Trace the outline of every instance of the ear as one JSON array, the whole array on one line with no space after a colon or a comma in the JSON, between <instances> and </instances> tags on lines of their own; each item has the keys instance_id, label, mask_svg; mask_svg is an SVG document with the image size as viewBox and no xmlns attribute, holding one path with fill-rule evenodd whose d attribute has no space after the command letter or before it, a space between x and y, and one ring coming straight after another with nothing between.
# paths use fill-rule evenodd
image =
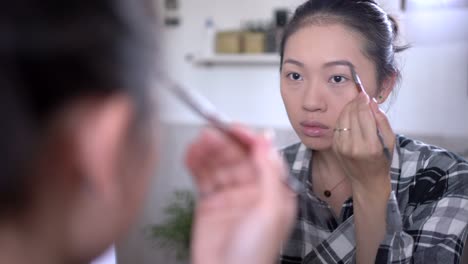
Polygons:
<instances>
[{"instance_id":1,"label":"ear","mask_svg":"<svg viewBox=\"0 0 468 264\"><path fill-rule=\"evenodd\" d=\"M393 90L396 83L397 77L397 73L395 73L385 79L382 84L381 90L379 94L377 94L376 99L379 104L383 103L386 101Z\"/></svg>"},{"instance_id":2,"label":"ear","mask_svg":"<svg viewBox=\"0 0 468 264\"><path fill-rule=\"evenodd\" d=\"M85 178L84 180L90 189L101 197L109 201L115 199L118 191L117 172L120 152L126 141L127 134L133 113L132 109L131 99L125 96L112 96L103 98L95 98L78 104L77 109L74 113L73 124L73 132L76 149L76 163L81 177Z\"/></svg>"}]
</instances>

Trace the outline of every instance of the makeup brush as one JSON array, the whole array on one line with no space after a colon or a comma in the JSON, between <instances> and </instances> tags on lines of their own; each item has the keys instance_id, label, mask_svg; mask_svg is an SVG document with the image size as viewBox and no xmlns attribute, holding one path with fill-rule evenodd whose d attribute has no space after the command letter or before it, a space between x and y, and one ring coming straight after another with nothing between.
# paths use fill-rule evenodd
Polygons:
<instances>
[{"instance_id":1,"label":"makeup brush","mask_svg":"<svg viewBox=\"0 0 468 264\"><path fill-rule=\"evenodd\" d=\"M177 84L173 83L169 85L163 85L181 101L187 105L192 110L214 127L234 141L238 143L245 151L248 151L249 147L235 135L232 132L229 125L229 119L215 108L207 99L193 91L189 91ZM307 194L308 188L299 180L291 175L287 174L287 176L283 178L286 185L297 194Z\"/></svg>"}]
</instances>

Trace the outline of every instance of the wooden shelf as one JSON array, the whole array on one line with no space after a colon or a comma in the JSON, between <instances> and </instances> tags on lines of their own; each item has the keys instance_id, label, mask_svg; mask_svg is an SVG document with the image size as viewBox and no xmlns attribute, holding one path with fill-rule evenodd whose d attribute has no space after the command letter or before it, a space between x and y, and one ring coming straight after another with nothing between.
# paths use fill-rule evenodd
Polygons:
<instances>
[{"instance_id":1,"label":"wooden shelf","mask_svg":"<svg viewBox=\"0 0 468 264\"><path fill-rule=\"evenodd\" d=\"M193 63L198 65L205 66L227 65L244 66L256 65L275 66L279 66L280 60L280 56L272 53L273 54L217 54L212 56L206 57L193 57L192 59Z\"/></svg>"}]
</instances>

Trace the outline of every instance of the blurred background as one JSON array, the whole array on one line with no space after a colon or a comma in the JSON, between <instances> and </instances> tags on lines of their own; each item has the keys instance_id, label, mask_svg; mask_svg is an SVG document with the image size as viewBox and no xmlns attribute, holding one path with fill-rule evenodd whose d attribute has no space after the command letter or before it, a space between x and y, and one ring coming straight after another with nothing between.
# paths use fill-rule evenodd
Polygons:
<instances>
[{"instance_id":1,"label":"blurred background","mask_svg":"<svg viewBox=\"0 0 468 264\"><path fill-rule=\"evenodd\" d=\"M296 141L282 104L279 91L279 57L276 52L279 37L285 24L295 7L304 1L290 0L156 0L162 31L160 62L165 73L174 81L205 96L218 108L234 120L247 124L257 129L273 129L277 132L276 143L279 147ZM398 56L403 78L394 101L389 105L383 107L388 113L395 131L451 150L468 158L468 0L379 0L383 7L398 19L403 36L400 42L411 44L412 48ZM153 182L144 211L126 238L118 243L99 263L169 263L188 263L188 261L177 260L175 251L161 246L151 233L153 225L177 222L164 210L175 201L174 192L181 190L192 190L192 183L183 165L183 153L186 146L205 123L168 94L161 93L161 148L159 169ZM184 224L172 226L168 236L183 236Z\"/></svg>"}]
</instances>

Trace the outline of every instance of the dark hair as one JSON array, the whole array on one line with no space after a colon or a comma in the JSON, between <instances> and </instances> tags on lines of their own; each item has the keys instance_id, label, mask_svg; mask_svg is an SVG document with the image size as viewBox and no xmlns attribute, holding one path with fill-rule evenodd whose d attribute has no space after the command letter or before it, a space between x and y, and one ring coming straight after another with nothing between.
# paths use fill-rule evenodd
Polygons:
<instances>
[{"instance_id":1,"label":"dark hair","mask_svg":"<svg viewBox=\"0 0 468 264\"><path fill-rule=\"evenodd\" d=\"M148 8L143 1L94 0L90 1L74 0L16 0L3 3L0 12L0 112L3 125L0 134L1 155L0 182L0 215L9 210L14 210L23 205L27 195L27 186L30 182L26 171L48 125L53 116L72 101L83 96L106 96L116 93L126 93L136 100L141 113L147 104L145 95L155 49L151 25L154 18L147 12Z\"/></svg>"},{"instance_id":2,"label":"dark hair","mask_svg":"<svg viewBox=\"0 0 468 264\"><path fill-rule=\"evenodd\" d=\"M377 72L376 72L379 83L391 75L396 74L399 78L399 72L396 65L395 54L408 48L408 46L398 46L395 44L398 34L398 26L395 20L390 16L373 0L309 0L297 8L291 20L286 27L282 38L280 50L281 64L282 65L285 47L289 37L303 27L311 24L320 23L334 23L338 22L361 34L367 42L364 52L375 64Z\"/></svg>"}]
</instances>

